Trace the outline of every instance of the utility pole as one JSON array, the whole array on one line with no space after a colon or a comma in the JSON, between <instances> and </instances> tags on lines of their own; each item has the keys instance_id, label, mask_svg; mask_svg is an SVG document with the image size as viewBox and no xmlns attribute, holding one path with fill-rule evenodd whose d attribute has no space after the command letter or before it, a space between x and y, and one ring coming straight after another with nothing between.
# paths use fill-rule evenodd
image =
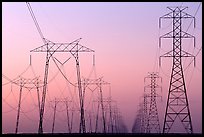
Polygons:
<instances>
[{"instance_id":1,"label":"utility pole","mask_svg":"<svg viewBox=\"0 0 204 137\"><path fill-rule=\"evenodd\" d=\"M163 129L163 133L169 133L173 125L176 120L177 119L179 119L187 133L193 133L193 129L192 124L190 112L189 105L187 97L186 87L185 82L183 69L182 62L182 58L185 57L193 57L194 59L194 66L195 64L195 56L183 50L182 49L182 39L185 38L193 38L194 40L194 48L195 46L195 37L182 30L182 19L194 19L194 28L195 26L195 17L192 16L185 12L184 11L189 7L167 7L170 11L169 13L159 18L159 28L161 25L160 26L161 19L171 19L173 23L172 29L174 29L172 31L160 36L159 41L159 46L161 46L161 39L164 38L171 38L173 41L172 45L173 49L170 51L161 56L160 56L159 60L162 57L171 57L173 58L173 62L171 74L170 83L167 102L165 115ZM178 129L179 129L178 125L174 125Z\"/></svg>"}]
</instances>

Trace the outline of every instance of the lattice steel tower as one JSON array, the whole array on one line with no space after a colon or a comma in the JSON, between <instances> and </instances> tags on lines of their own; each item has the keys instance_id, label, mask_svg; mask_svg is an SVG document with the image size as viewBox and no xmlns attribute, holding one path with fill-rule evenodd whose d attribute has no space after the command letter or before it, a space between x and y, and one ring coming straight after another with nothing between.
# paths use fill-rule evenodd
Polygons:
<instances>
[{"instance_id":1,"label":"lattice steel tower","mask_svg":"<svg viewBox=\"0 0 204 137\"><path fill-rule=\"evenodd\" d=\"M149 73L149 75L144 79L149 79L150 85L149 83L146 87L145 85L145 92L148 92L150 89L150 104L148 116L147 125L146 133L158 133L162 132L160 130L159 118L157 108L156 98L158 94L156 92L157 89L161 89L161 85L160 87L158 84L159 81L156 79L160 79L162 81L161 77L157 73L151 72L153 73Z\"/></svg>"},{"instance_id":2,"label":"lattice steel tower","mask_svg":"<svg viewBox=\"0 0 204 137\"><path fill-rule=\"evenodd\" d=\"M195 56L183 50L182 49L182 39L185 38L193 38L194 40L194 48L195 46L195 37L191 35L186 32L182 31L182 19L188 19L186 18L194 19L194 28L195 26L195 17L192 16L183 11L189 7L167 7L171 12L159 18L159 28L161 19L172 19L173 29L171 32L165 34L159 38L159 47L161 43L161 38L172 38L173 42L173 49L170 51L159 57L173 57L173 63L169 89L167 103L164 122L163 129L163 133L168 133L173 126L173 124L176 120L178 117L187 133L193 133L193 130L191 118L187 96L183 70L182 65L182 57L194 57L194 66L195 64ZM179 129L179 127L176 128Z\"/></svg>"},{"instance_id":3,"label":"lattice steel tower","mask_svg":"<svg viewBox=\"0 0 204 137\"><path fill-rule=\"evenodd\" d=\"M148 113L148 100L147 99L148 95L145 91L145 87L144 89L143 104L142 105L144 106L141 106L142 108L141 122L141 126L140 131L142 133L146 133L147 131L147 127Z\"/></svg>"}]
</instances>

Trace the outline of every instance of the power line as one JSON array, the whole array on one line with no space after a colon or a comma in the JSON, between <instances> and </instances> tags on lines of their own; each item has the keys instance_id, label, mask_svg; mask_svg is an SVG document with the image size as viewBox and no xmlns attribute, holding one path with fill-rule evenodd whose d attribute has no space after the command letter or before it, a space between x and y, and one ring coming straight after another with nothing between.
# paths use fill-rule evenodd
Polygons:
<instances>
[{"instance_id":1,"label":"power line","mask_svg":"<svg viewBox=\"0 0 204 137\"><path fill-rule=\"evenodd\" d=\"M61 73L67 82L71 84L71 85L75 87L76 85L69 81L65 75L63 73L57 64L52 55L52 58L54 62L58 69Z\"/></svg>"},{"instance_id":2,"label":"power line","mask_svg":"<svg viewBox=\"0 0 204 137\"><path fill-rule=\"evenodd\" d=\"M194 17L197 15L199 9L202 3L201 1L194 15ZM186 33L189 29L193 21L193 19L191 21L186 31ZM194 23L195 23L195 22ZM195 25L195 24L194 24Z\"/></svg>"},{"instance_id":3,"label":"power line","mask_svg":"<svg viewBox=\"0 0 204 137\"><path fill-rule=\"evenodd\" d=\"M189 67L194 60L192 59L188 66L184 69L184 71ZM200 52L202 48L202 45L201 47L195 56L196 57Z\"/></svg>"},{"instance_id":4,"label":"power line","mask_svg":"<svg viewBox=\"0 0 204 137\"><path fill-rule=\"evenodd\" d=\"M202 3L200 1L200 3L194 15L194 18L196 16ZM193 21L193 19L192 19L186 31L186 33L189 29ZM188 66L183 70L185 70L189 67L193 60L192 59ZM195 18L194 20L194 27L195 25ZM186 57L185 59L184 63L185 65ZM200 51L200 48L198 52L197 55ZM189 43L189 46L188 47L191 45ZM196 54L195 58L197 56ZM196 48L195 46L194 48ZM193 32L194 34L194 31ZM191 41L192 43L192 40ZM202 49L202 46L201 47ZM188 49L189 49L190 48L188 48Z\"/></svg>"},{"instance_id":5,"label":"power line","mask_svg":"<svg viewBox=\"0 0 204 137\"><path fill-rule=\"evenodd\" d=\"M26 2L26 3L31 15L36 27L40 35L40 36L44 43L46 43L45 39L39 25L37 21L37 19L36 19L30 4L28 3L30 2Z\"/></svg>"}]
</instances>

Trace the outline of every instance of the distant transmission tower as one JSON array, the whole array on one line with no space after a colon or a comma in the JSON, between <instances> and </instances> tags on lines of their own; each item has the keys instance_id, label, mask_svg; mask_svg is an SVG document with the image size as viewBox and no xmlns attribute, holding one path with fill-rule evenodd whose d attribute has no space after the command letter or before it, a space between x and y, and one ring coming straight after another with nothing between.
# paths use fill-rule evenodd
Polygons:
<instances>
[{"instance_id":1,"label":"distant transmission tower","mask_svg":"<svg viewBox=\"0 0 204 137\"><path fill-rule=\"evenodd\" d=\"M21 77L19 77L19 79L15 81L13 81L14 84L19 85L20 85L20 92L19 96L18 109L17 116L16 125L15 134L19 133L18 132L19 123L20 115L21 107L22 93L23 87L28 89L29 91L34 88L38 89L37 90L38 100L38 104L39 106L37 107L41 108L40 107L39 91L39 77L36 77L32 79L28 79ZM26 85L35 85L33 86L35 87L31 86L30 87Z\"/></svg>"},{"instance_id":2,"label":"distant transmission tower","mask_svg":"<svg viewBox=\"0 0 204 137\"><path fill-rule=\"evenodd\" d=\"M140 132L142 133L146 133L147 132L147 128L148 114L148 102L147 98L148 96L146 92L145 93L144 91L143 102L142 106L140 106L142 109L141 119ZM145 89L143 90L145 91Z\"/></svg>"},{"instance_id":3,"label":"distant transmission tower","mask_svg":"<svg viewBox=\"0 0 204 137\"><path fill-rule=\"evenodd\" d=\"M140 128L141 130L141 125L142 111L142 105L140 102L139 107L139 109L138 109L136 117L132 128L132 133L140 133L141 132Z\"/></svg>"},{"instance_id":4,"label":"distant transmission tower","mask_svg":"<svg viewBox=\"0 0 204 137\"><path fill-rule=\"evenodd\" d=\"M161 86L158 85L158 83L157 79L160 79L161 81L161 77L158 74L158 73L151 72L153 73L149 73L149 75L144 79L150 79L150 85L149 83L146 87L145 85L145 92L149 91L148 89L150 89L150 105L149 110L147 124L147 129L146 133L158 133L162 132L160 130L159 118L157 109L156 98L158 94L157 95L156 91L159 87L161 90Z\"/></svg>"},{"instance_id":5,"label":"distant transmission tower","mask_svg":"<svg viewBox=\"0 0 204 137\"><path fill-rule=\"evenodd\" d=\"M52 129L52 133L54 133L55 123L55 121L56 117L55 119L57 107L58 102L59 103L64 103L66 106L67 120L68 133L71 133L72 127L72 123L70 124L69 112L68 103L73 101L69 100L67 99L69 98L55 98L54 100L50 101L50 103L54 103L54 107L53 110L54 108L53 120ZM73 114L72 116L71 120L73 118Z\"/></svg>"},{"instance_id":6,"label":"distant transmission tower","mask_svg":"<svg viewBox=\"0 0 204 137\"><path fill-rule=\"evenodd\" d=\"M186 32L182 31L182 19L193 18L194 20L194 28L195 26L195 17L192 16L183 11L189 7L167 7L171 12L159 18L159 28L161 19L172 19L173 25L173 29L172 31L165 34L159 38L159 47L161 44L161 38L172 38L173 40L173 49L170 51L159 57L173 57L173 63L171 76L169 89L167 103L164 122L163 129L163 133L168 133L172 127L174 122L175 122L176 118L180 118L179 119L185 129L187 133L193 133L193 130L188 101L187 96L185 83L183 70L182 63L182 57L194 57L194 66L195 64L195 56L182 50L182 38L193 38L194 40L194 48L195 46L195 37L191 35ZM178 125L174 125L178 127L179 129Z\"/></svg>"}]
</instances>

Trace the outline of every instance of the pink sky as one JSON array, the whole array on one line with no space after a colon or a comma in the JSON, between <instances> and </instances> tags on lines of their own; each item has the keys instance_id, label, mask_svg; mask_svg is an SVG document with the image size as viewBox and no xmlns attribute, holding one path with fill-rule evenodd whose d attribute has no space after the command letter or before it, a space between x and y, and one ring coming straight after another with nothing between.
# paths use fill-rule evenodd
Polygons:
<instances>
[{"instance_id":1,"label":"pink sky","mask_svg":"<svg viewBox=\"0 0 204 137\"><path fill-rule=\"evenodd\" d=\"M163 103L158 101L160 123L162 128L170 77L172 59L162 58L162 67L159 69L158 57L173 47L164 40L160 50L158 44L159 36L168 32L173 28L169 25L170 21L162 21L162 29L159 29L158 24L159 17L169 12L166 6L189 6L187 13L194 15L200 3L195 2L187 3L167 3L163 2L147 3L73 3L30 3L31 5L44 35L48 39L55 42L71 42L76 39L82 37L81 44L95 50L96 64L96 72L98 77L103 76L104 80L111 83L111 90L113 99L117 101L118 105L130 133L139 105L144 87L144 77L147 77L148 72L159 71L160 75L163 79L162 88ZM30 53L29 51L43 44L28 10L25 3L10 3L2 2L2 73L12 79L16 77L25 70L29 63L29 55L32 54L32 66L36 73L43 80L44 75L45 53ZM187 92L190 105L190 110L193 123L194 132L202 133L202 104L202 85L202 51L196 56L196 68L191 64L185 72L185 77L187 88ZM190 27L188 33L193 34L196 38L196 48L194 49L191 41L185 42L184 50L196 54L202 45L202 4L196 16L196 28ZM16 115L17 111L5 112L12 109L2 100L2 132L15 132ZM38 114L37 109L32 113L26 113L31 120L26 117L22 114L20 120L19 132L36 132L38 127ZM13 94L10 94L10 84L2 87L2 98L6 100L10 105L16 108L19 94L19 87L13 84ZM60 73L56 77L48 86L50 97L52 100L55 96L62 97L57 91L62 92L66 83ZM92 69L92 57L93 53L81 53L80 58L81 75L86 78ZM22 103L22 109L26 111L36 107L30 99L37 98L36 92L29 93L24 89L25 102ZM74 84L76 81L76 76L75 63L73 57L64 67L68 76ZM48 81L57 73L57 68L51 60ZM46 132L51 132L52 115L49 122L49 120L44 123ZM62 60L65 60L72 55L64 53L55 55ZM30 78L34 77L30 69L24 76ZM49 119L49 114L54 112L48 108L44 116ZM59 127L59 123L56 127L56 131L65 131L67 130ZM188 65L191 59L187 59L184 63L184 68ZM107 94L109 88L105 87L104 94ZM2 83L9 82L2 77ZM182 22L187 26L191 21ZM74 89L70 85L70 89L74 94ZM67 96L66 88L63 94ZM187 27L182 28L186 31ZM33 101L37 104L37 100Z\"/></svg>"}]
</instances>

